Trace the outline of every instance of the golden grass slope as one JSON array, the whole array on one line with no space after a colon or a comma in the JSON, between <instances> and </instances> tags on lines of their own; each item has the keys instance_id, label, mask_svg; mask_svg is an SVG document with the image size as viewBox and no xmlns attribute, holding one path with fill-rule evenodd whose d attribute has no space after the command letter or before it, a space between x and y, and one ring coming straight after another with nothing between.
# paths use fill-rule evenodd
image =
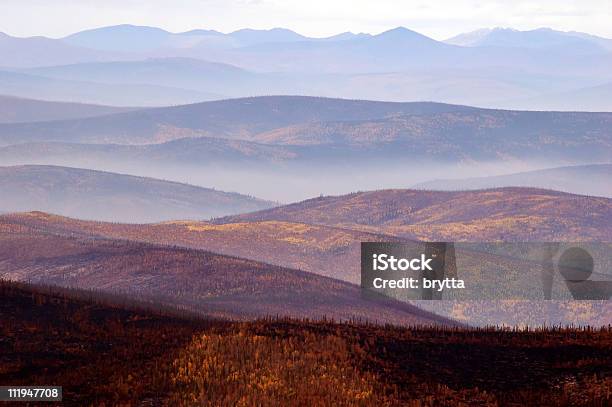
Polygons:
<instances>
[{"instance_id":1,"label":"golden grass slope","mask_svg":"<svg viewBox=\"0 0 612 407\"><path fill-rule=\"evenodd\" d=\"M218 223L272 220L327 225L426 240L469 241L490 241L494 240L511 241L577 240L612 241L612 199L584 196L532 188L509 187L489 190L448 192L409 190L384 190L318 198L248 214L232 216L220 219Z\"/></svg>"},{"instance_id":2,"label":"golden grass slope","mask_svg":"<svg viewBox=\"0 0 612 407\"><path fill-rule=\"evenodd\" d=\"M217 224L206 222L180 221L140 225L82 221L39 212L5 215L0 218L14 224L22 224L49 232L124 239L207 250L217 253L241 257L276 265L302 270L355 283L359 283L360 241L389 241L400 240L395 237L347 229L282 221L242 222L227 224Z\"/></svg>"}]
</instances>

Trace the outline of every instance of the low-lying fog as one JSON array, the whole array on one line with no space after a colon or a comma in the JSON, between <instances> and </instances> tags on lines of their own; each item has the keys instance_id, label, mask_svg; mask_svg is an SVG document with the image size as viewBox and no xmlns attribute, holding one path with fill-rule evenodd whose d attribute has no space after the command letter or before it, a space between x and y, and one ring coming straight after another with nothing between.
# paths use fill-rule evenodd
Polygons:
<instances>
[{"instance_id":1,"label":"low-lying fog","mask_svg":"<svg viewBox=\"0 0 612 407\"><path fill-rule=\"evenodd\" d=\"M414 163L416 162L366 164L362 166L322 165L280 165L273 167L257 167L233 163L223 167L218 165L213 166L141 164L122 162L106 162L82 160L76 157L71 159L51 159L34 162L2 160L1 165L44 164L83 168L150 177L202 186L228 192L235 192L281 203L290 203L322 195L339 195L359 191L393 188L411 188L418 184L439 179L457 179L477 177L486 177L562 166L568 163L538 161L534 162L501 162L448 164ZM610 190L602 187L594 181L589 190L590 179L582 179L573 186L571 180L567 180L563 189L569 192L584 193L585 189L591 195L610 196ZM547 185L532 185L540 187L547 187ZM548 187L555 190L555 184Z\"/></svg>"}]
</instances>

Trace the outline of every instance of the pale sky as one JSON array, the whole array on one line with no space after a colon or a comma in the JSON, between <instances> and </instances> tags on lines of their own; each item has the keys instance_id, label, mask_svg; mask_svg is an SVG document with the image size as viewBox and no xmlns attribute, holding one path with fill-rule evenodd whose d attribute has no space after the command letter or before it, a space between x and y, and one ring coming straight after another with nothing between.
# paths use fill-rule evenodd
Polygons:
<instances>
[{"instance_id":1,"label":"pale sky","mask_svg":"<svg viewBox=\"0 0 612 407\"><path fill-rule=\"evenodd\" d=\"M154 26L177 32L198 28L211 29L227 32L242 28L266 29L284 26L307 36L324 37L346 31L376 33L399 26L404 26L436 39L443 39L464 32L486 27L502 26L524 30L545 27L566 31L580 31L612 38L612 0L402 0L164 0L0 0L0 31L15 36L45 35L51 37L59 37L85 29L125 23Z\"/></svg>"}]
</instances>

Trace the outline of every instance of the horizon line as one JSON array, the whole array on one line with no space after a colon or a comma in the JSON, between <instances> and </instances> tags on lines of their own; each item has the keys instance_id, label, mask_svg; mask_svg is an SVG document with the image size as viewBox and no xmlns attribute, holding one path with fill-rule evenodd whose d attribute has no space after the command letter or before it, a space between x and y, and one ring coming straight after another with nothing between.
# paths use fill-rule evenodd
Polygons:
<instances>
[{"instance_id":1,"label":"horizon line","mask_svg":"<svg viewBox=\"0 0 612 407\"><path fill-rule=\"evenodd\" d=\"M612 38L605 36L584 31L566 30L550 27L552 26L540 26L536 28L526 29L518 29L511 26L496 26L482 27L457 33L443 39L438 39L432 36L410 28L404 25L395 26L379 32L368 32L342 31L331 35L319 36L312 36L301 33L294 29L281 26L276 26L269 28L259 28L245 27L230 31L222 31L211 28L203 28L201 27L191 28L184 31L171 31L168 29L153 25L143 25L131 23L118 23L120 24L104 25L86 28L61 36L48 36L43 34L23 36L15 35L8 32L0 30L0 34L4 34L13 38L23 39L34 38L45 38L55 40L62 40L74 35L85 32L120 27L146 28L160 30L172 35L178 35L187 34L193 31L206 31L223 35L231 35L238 32L248 30L263 32L268 32L276 30L282 30L289 31L302 37L306 40L319 40L328 39L345 34L351 34L356 36L363 35L374 37L392 31L402 29L421 35L438 42L444 42L461 35L474 33L487 30L491 31L496 30L511 30L517 32L530 32L544 30L549 30L561 33L568 34L578 33L592 36L607 40L612 40Z\"/></svg>"}]
</instances>

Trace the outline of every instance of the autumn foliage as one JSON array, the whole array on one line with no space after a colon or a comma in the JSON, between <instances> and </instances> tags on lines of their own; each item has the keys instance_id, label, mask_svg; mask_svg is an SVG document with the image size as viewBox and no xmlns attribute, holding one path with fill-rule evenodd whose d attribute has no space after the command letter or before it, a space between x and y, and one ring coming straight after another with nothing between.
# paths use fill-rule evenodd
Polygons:
<instances>
[{"instance_id":1,"label":"autumn foliage","mask_svg":"<svg viewBox=\"0 0 612 407\"><path fill-rule=\"evenodd\" d=\"M334 405L378 406L383 405L433 406L446 405L563 405L608 406L612 401L612 328L478 329L431 327L404 327L287 319L267 319L250 322L231 322L203 318L176 307L155 305L106 294L0 282L0 384L34 383L64 386L64 405L157 405L180 406L207 405L223 406Z\"/></svg>"}]
</instances>

